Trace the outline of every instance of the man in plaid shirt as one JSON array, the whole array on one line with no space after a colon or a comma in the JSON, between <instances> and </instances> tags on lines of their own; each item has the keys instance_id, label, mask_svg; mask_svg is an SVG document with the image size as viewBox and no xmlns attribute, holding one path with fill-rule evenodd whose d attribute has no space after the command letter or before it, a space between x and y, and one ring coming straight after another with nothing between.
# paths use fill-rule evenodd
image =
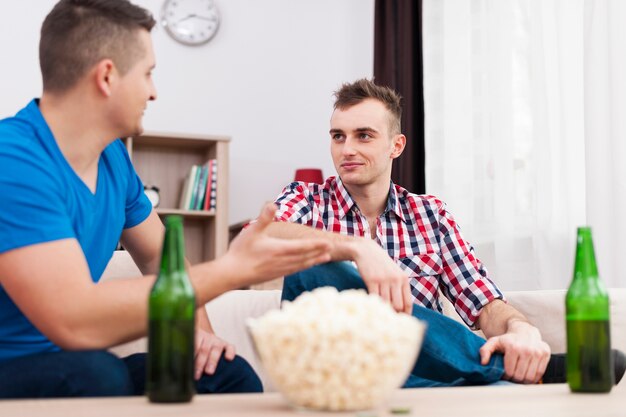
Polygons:
<instances>
[{"instance_id":1,"label":"man in plaid shirt","mask_svg":"<svg viewBox=\"0 0 626 417\"><path fill-rule=\"evenodd\" d=\"M401 155L407 140L400 130L401 118L400 97L392 90L363 79L351 84L345 84L337 91L330 131L332 157L338 176L328 178L322 185L295 182L286 187L276 201L278 209L275 222L267 230L276 237L313 237L326 239L332 243L332 261L353 261L357 269L345 262L335 262L286 277L283 298L292 299L303 291L326 285L340 288L364 288L388 301L399 312L411 313L428 322L428 330L419 360L407 384L411 386L428 386L494 382L501 379L524 383L535 383L541 380L550 359L550 348L542 339L539 331L519 312L505 302L502 293L491 280L443 202L432 196L412 194L391 181L392 161ZM438 291L442 292L452 303L460 316L470 327L482 330L487 337L487 342L441 314Z\"/></svg>"}]
</instances>

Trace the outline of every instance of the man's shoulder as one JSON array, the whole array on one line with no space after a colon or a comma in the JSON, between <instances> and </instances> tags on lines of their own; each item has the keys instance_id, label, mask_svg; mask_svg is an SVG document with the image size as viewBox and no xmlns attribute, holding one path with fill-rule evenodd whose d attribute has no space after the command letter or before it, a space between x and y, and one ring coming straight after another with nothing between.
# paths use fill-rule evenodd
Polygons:
<instances>
[{"instance_id":1,"label":"man's shoulder","mask_svg":"<svg viewBox=\"0 0 626 417\"><path fill-rule=\"evenodd\" d=\"M400 204L405 204L411 207L434 209L438 209L444 206L445 204L441 199L436 196L429 194L417 194L409 192L408 190L396 184L394 185Z\"/></svg>"},{"instance_id":2,"label":"man's shoulder","mask_svg":"<svg viewBox=\"0 0 626 417\"><path fill-rule=\"evenodd\" d=\"M41 129L41 120L38 120L35 109L37 108L34 100L22 109L15 115L0 120L0 148L4 148L4 150L19 151L17 152L26 150L34 154L40 147L38 137L38 129Z\"/></svg>"},{"instance_id":3,"label":"man's shoulder","mask_svg":"<svg viewBox=\"0 0 626 417\"><path fill-rule=\"evenodd\" d=\"M13 145L18 146L18 145L30 142L35 138L35 127L26 119L16 116L0 120L0 142L3 145Z\"/></svg>"},{"instance_id":4,"label":"man's shoulder","mask_svg":"<svg viewBox=\"0 0 626 417\"><path fill-rule=\"evenodd\" d=\"M292 182L285 187L284 192L288 192L294 194L299 194L304 195L308 197L313 197L321 195L328 195L332 190L336 189L337 184L334 177L329 177L325 182L321 184L315 183L309 183L300 181L296 181Z\"/></svg>"},{"instance_id":5,"label":"man's shoulder","mask_svg":"<svg viewBox=\"0 0 626 417\"><path fill-rule=\"evenodd\" d=\"M6 162L17 163L21 162L28 163L41 163L43 158L45 159L46 153L44 148L36 135L36 129L26 121L18 118L13 118L0 121L0 160L3 160L4 168L6 168Z\"/></svg>"}]
</instances>

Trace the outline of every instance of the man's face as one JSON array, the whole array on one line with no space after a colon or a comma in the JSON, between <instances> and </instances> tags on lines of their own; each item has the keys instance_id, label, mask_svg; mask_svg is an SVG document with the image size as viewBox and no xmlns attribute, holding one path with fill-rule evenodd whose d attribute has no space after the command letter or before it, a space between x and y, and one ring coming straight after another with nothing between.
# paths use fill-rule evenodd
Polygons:
<instances>
[{"instance_id":1,"label":"man's face","mask_svg":"<svg viewBox=\"0 0 626 417\"><path fill-rule=\"evenodd\" d=\"M373 99L367 99L362 102L346 109L336 109L331 116L331 152L335 168L344 183L349 186L366 186L372 184L386 184L390 181L392 161L402 152L403 144L398 144L398 138L403 136L398 134L392 136L390 130L390 113L380 101Z\"/></svg>"},{"instance_id":2,"label":"man's face","mask_svg":"<svg viewBox=\"0 0 626 417\"><path fill-rule=\"evenodd\" d=\"M113 118L124 135L128 136L137 135L143 132L142 118L148 102L156 99L156 90L152 78L152 71L155 65L155 60L150 33L144 30L139 30L137 35L144 52L140 58L135 62L128 72L121 76L116 86Z\"/></svg>"}]
</instances>

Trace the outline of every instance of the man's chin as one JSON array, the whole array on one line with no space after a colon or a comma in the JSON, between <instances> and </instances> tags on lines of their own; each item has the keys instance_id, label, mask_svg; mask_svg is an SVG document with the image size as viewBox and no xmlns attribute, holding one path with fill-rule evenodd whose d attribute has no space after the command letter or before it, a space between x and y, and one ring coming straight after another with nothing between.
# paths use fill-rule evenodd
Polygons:
<instances>
[{"instance_id":1,"label":"man's chin","mask_svg":"<svg viewBox=\"0 0 626 417\"><path fill-rule=\"evenodd\" d=\"M134 129L128 131L127 134L121 136L125 137L129 137L138 136L145 132L143 126L140 125Z\"/></svg>"}]
</instances>

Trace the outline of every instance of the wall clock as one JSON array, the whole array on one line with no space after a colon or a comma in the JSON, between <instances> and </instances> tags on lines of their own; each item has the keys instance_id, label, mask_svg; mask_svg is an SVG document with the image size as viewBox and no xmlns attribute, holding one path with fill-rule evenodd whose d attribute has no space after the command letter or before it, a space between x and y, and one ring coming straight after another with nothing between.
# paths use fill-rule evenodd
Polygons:
<instances>
[{"instance_id":1,"label":"wall clock","mask_svg":"<svg viewBox=\"0 0 626 417\"><path fill-rule=\"evenodd\" d=\"M175 40L183 44L195 46L204 44L211 40L215 35L219 27L220 20L218 10L213 0L165 0L162 7L161 16L161 23L165 28L167 33Z\"/></svg>"}]
</instances>

